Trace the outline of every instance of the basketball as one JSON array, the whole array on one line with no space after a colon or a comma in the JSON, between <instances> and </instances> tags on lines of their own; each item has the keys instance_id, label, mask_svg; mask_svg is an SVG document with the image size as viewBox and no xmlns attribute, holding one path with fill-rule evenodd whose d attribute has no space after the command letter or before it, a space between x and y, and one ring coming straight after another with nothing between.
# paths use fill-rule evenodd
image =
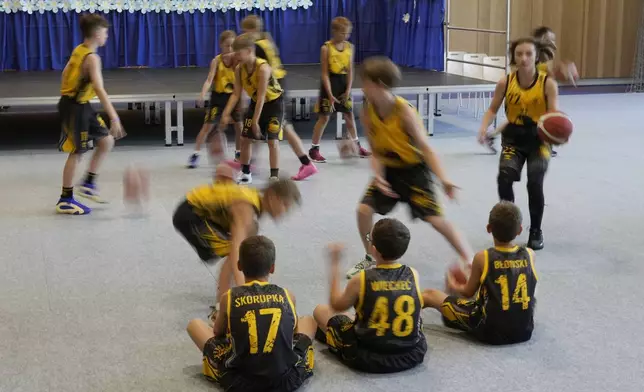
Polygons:
<instances>
[{"instance_id":1,"label":"basketball","mask_svg":"<svg viewBox=\"0 0 644 392\"><path fill-rule=\"evenodd\" d=\"M145 169L135 166L131 166L125 169L123 180L124 201L129 204L141 204L149 199L149 173Z\"/></svg>"},{"instance_id":2,"label":"basketball","mask_svg":"<svg viewBox=\"0 0 644 392\"><path fill-rule=\"evenodd\" d=\"M358 154L358 150L357 145L354 141L347 139L343 139L338 141L337 145L340 157L343 159L348 159L354 157Z\"/></svg>"},{"instance_id":3,"label":"basketball","mask_svg":"<svg viewBox=\"0 0 644 392\"><path fill-rule=\"evenodd\" d=\"M579 74L576 66L573 62L569 62L563 64L555 70L555 76L558 81L567 82L571 82L573 83L579 79Z\"/></svg>"},{"instance_id":4,"label":"basketball","mask_svg":"<svg viewBox=\"0 0 644 392\"><path fill-rule=\"evenodd\" d=\"M227 153L227 139L224 131L214 131L210 138L209 145L209 150L210 156L213 161L216 165Z\"/></svg>"},{"instance_id":5,"label":"basketball","mask_svg":"<svg viewBox=\"0 0 644 392\"><path fill-rule=\"evenodd\" d=\"M457 263L455 263L448 268L448 274L459 284L466 284L468 279L461 265Z\"/></svg>"},{"instance_id":6,"label":"basketball","mask_svg":"<svg viewBox=\"0 0 644 392\"><path fill-rule=\"evenodd\" d=\"M568 142L573 130L573 124L570 118L562 112L551 112L544 115L539 119L538 126L538 134L541 140L552 145L562 145L568 143Z\"/></svg>"}]
</instances>

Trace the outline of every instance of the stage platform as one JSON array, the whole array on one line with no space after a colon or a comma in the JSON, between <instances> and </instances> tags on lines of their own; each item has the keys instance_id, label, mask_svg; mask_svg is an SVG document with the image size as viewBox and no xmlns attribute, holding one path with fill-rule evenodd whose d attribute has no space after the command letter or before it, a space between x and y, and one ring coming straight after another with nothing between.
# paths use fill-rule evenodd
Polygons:
<instances>
[{"instance_id":1,"label":"stage platform","mask_svg":"<svg viewBox=\"0 0 644 392\"><path fill-rule=\"evenodd\" d=\"M151 69L138 68L132 69L104 70L105 85L112 101L116 103L143 103L146 113L146 121L150 121L150 108L157 108L156 117L159 122L161 106L165 109L166 146L173 143L172 133L176 132L176 141L178 145L183 145L183 103L196 101L200 90L209 70L204 68ZM399 95L414 96L419 111L426 122L429 134L433 135L433 124L437 100L442 93L472 93L494 92L495 83L488 81L453 75L442 72L403 68L403 83L394 91ZM0 73L0 107L45 106L55 105L58 101L61 75L60 70L49 72L10 72ZM319 79L320 65L291 65L285 67L288 73L286 79L287 97L298 99L297 104L302 104L302 109L310 107L309 99L318 97L320 83ZM358 99L362 96L360 79L356 74L352 95ZM339 138L342 133L342 120L338 118L336 134ZM172 124L172 105L176 105L176 125Z\"/></svg>"}]
</instances>

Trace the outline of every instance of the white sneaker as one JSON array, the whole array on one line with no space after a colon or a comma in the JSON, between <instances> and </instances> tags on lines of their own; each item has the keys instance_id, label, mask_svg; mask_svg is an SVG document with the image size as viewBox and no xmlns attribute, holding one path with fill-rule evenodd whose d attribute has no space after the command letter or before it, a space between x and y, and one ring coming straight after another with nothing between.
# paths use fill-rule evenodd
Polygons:
<instances>
[{"instance_id":1,"label":"white sneaker","mask_svg":"<svg viewBox=\"0 0 644 392\"><path fill-rule=\"evenodd\" d=\"M279 179L279 178L275 176L271 176L270 178L269 176L269 183L275 182L280 180Z\"/></svg>"},{"instance_id":2,"label":"white sneaker","mask_svg":"<svg viewBox=\"0 0 644 392\"><path fill-rule=\"evenodd\" d=\"M371 257L365 256L365 258L349 270L346 275L347 279L350 279L361 271L372 267L375 266L375 262Z\"/></svg>"},{"instance_id":3,"label":"white sneaker","mask_svg":"<svg viewBox=\"0 0 644 392\"><path fill-rule=\"evenodd\" d=\"M241 185L247 185L252 183L252 175L250 174L240 173L240 174L237 179L237 183Z\"/></svg>"}]
</instances>

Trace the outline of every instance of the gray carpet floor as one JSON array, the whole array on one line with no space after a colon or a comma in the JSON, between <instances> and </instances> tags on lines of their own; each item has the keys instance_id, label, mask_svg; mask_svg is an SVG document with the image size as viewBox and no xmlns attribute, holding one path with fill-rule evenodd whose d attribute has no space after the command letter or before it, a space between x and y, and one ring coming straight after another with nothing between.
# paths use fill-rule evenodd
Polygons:
<instances>
[{"instance_id":1,"label":"gray carpet floor","mask_svg":"<svg viewBox=\"0 0 644 392\"><path fill-rule=\"evenodd\" d=\"M200 375L201 356L185 332L186 322L195 317L205 318L214 294L214 280L186 243L174 232L170 216L185 192L193 186L209 181L211 170L207 165L192 171L182 168L193 146L166 148L155 145L121 146L108 158L98 181L111 204L97 207L92 216L72 217L54 215L64 156L49 149L2 151L0 161L0 392L144 391L205 391L217 388ZM364 375L344 368L320 345L316 345L315 375L302 390L307 391L500 391L640 391L644 369L644 310L641 306L644 246L644 176L642 118L644 95L562 96L561 107L575 120L576 130L569 145L559 148L559 156L552 160L546 183L545 249L537 253L536 265L540 275L535 335L529 343L506 347L489 347L474 343L442 327L437 311L423 311L429 348L425 363L413 371L387 376ZM369 166L366 160L340 161L331 140L322 145L330 161L320 165L321 174L300 185L305 204L278 224L263 219L260 231L275 240L279 255L274 280L296 294L299 313L310 314L316 304L327 300L325 245L331 241L347 241L346 268L362 257L353 213L369 178ZM456 129L431 138L452 180L463 188L458 203L446 203L447 214L476 250L492 244L485 230L488 212L497 199L495 182L498 157L489 155L474 140L475 121L442 117L438 129ZM404 206L393 213L412 229L412 242L404 261L420 270L422 288L441 287L447 265L456 258L446 242L426 224L411 221ZM132 162L148 168L152 176L152 199L145 216L134 215L122 205L122 172ZM282 153L283 172L295 173L298 163L285 145ZM514 186L528 226L526 182ZM261 181L269 175L265 170L255 177ZM260 163L268 159L264 150Z\"/></svg>"}]
</instances>

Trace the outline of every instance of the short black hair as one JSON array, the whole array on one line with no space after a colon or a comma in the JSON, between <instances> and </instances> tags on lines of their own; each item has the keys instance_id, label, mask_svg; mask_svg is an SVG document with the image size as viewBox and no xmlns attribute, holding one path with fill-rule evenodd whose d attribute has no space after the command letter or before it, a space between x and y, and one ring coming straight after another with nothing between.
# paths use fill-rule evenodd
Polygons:
<instances>
[{"instance_id":1,"label":"short black hair","mask_svg":"<svg viewBox=\"0 0 644 392\"><path fill-rule=\"evenodd\" d=\"M98 28L108 28L109 24L107 20L102 16L98 14L84 14L80 19L80 28L84 39L91 38L94 34Z\"/></svg>"},{"instance_id":2,"label":"short black hair","mask_svg":"<svg viewBox=\"0 0 644 392\"><path fill-rule=\"evenodd\" d=\"M377 222L372 229L371 238L371 242L376 249L385 261L394 261L399 259L404 255L408 248L410 240L410 231L403 223L395 219L389 218L384 218Z\"/></svg>"},{"instance_id":3,"label":"short black hair","mask_svg":"<svg viewBox=\"0 0 644 392\"><path fill-rule=\"evenodd\" d=\"M498 241L506 243L513 241L518 235L522 222L522 215L520 210L514 203L507 201L501 201L494 206L491 211L489 217L489 223L493 237Z\"/></svg>"},{"instance_id":4,"label":"short black hair","mask_svg":"<svg viewBox=\"0 0 644 392\"><path fill-rule=\"evenodd\" d=\"M243 273L247 279L260 278L267 276L275 263L276 256L276 252L274 244L269 238L261 235L247 237L240 245L239 254L239 264Z\"/></svg>"}]
</instances>

